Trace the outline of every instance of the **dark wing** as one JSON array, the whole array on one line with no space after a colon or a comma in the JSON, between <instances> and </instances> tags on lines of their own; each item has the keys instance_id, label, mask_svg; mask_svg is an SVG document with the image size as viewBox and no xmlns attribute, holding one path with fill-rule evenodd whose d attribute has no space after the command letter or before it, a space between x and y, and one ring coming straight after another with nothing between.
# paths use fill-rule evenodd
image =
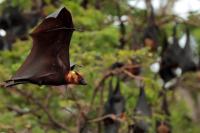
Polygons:
<instances>
[{"instance_id":1,"label":"dark wing","mask_svg":"<svg viewBox=\"0 0 200 133\"><path fill-rule=\"evenodd\" d=\"M197 69L197 65L195 64L194 57L195 59L194 54L191 48L190 39L191 39L190 36L190 32L188 27L186 27L186 40L184 49L182 51L182 60L180 62L180 67L181 67L183 72L194 71ZM183 57L184 55L184 59Z\"/></svg>"},{"instance_id":2,"label":"dark wing","mask_svg":"<svg viewBox=\"0 0 200 133\"><path fill-rule=\"evenodd\" d=\"M147 101L145 91L143 87L140 87L140 92L136 106L134 112L136 115L144 117L150 117L151 115L151 110L149 105ZM136 120L135 127L134 126L136 133L138 130L138 133L141 132L147 132L147 131L149 127L149 123L146 121L144 120L146 119L142 120L138 119L140 120Z\"/></svg>"},{"instance_id":3,"label":"dark wing","mask_svg":"<svg viewBox=\"0 0 200 133\"><path fill-rule=\"evenodd\" d=\"M151 110L147 101L145 91L143 87L140 87L140 92L136 106L135 111L141 115L147 116L151 116Z\"/></svg>"},{"instance_id":4,"label":"dark wing","mask_svg":"<svg viewBox=\"0 0 200 133\"><path fill-rule=\"evenodd\" d=\"M32 83L39 84L54 85L58 85L65 84L64 75L70 70L69 49L70 42L72 34L74 30L74 28L71 15L69 11L65 8L60 9L54 13L46 17L42 22L31 34L31 35L33 39L33 46L30 53L23 64L16 73L11 79L11 81L24 80L29 81Z\"/></svg>"}]
</instances>

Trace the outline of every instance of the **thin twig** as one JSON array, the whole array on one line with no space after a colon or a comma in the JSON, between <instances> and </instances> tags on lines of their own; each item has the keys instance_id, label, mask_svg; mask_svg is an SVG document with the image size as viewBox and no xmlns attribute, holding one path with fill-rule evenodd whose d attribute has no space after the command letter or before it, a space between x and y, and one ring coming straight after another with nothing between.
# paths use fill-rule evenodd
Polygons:
<instances>
[{"instance_id":1,"label":"thin twig","mask_svg":"<svg viewBox=\"0 0 200 133\"><path fill-rule=\"evenodd\" d=\"M108 118L113 119L111 120L122 122L123 121L121 117L120 119L121 114L119 115L111 114L107 114L109 115L105 115L101 117L96 118L92 120L87 121L91 123L102 121Z\"/></svg>"},{"instance_id":2,"label":"thin twig","mask_svg":"<svg viewBox=\"0 0 200 133\"><path fill-rule=\"evenodd\" d=\"M37 98L33 97L33 95L24 91L23 91L20 89L12 87L7 88L13 90L14 90L19 93L19 94L23 96L34 103L35 104L45 112L49 120L55 127L63 129L70 133L73 133L63 124L58 122L51 114L48 110L48 108L41 103ZM4 83L3 86L4 88ZM2 84L1 85L2 87Z\"/></svg>"},{"instance_id":3,"label":"thin twig","mask_svg":"<svg viewBox=\"0 0 200 133\"><path fill-rule=\"evenodd\" d=\"M105 80L110 77L114 75L125 74L131 78L139 80L144 80L144 78L140 76L137 76L128 71L127 68L136 68L140 66L141 65L130 65L126 66L126 65L120 68L115 68L117 69L107 71L98 83L95 88L93 94L91 102L91 106L90 104L91 108L93 104L98 91L101 90L101 89L104 85Z\"/></svg>"}]
</instances>

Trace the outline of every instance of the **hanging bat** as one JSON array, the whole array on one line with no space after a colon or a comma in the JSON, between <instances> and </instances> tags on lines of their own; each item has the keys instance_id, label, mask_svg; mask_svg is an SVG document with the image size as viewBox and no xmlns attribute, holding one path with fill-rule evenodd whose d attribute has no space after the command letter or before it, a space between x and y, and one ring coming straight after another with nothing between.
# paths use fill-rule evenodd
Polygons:
<instances>
[{"instance_id":1,"label":"hanging bat","mask_svg":"<svg viewBox=\"0 0 200 133\"><path fill-rule=\"evenodd\" d=\"M173 41L171 45L169 45L167 40L165 40L166 45L163 51L161 59L160 69L159 73L160 77L164 80L165 83L176 77L176 73L173 71L176 70L178 67L179 69L179 60L182 60L180 54L181 56L181 51L182 51L179 45L177 35L176 36L177 28L177 24L175 24L173 28Z\"/></svg>"},{"instance_id":2,"label":"hanging bat","mask_svg":"<svg viewBox=\"0 0 200 133\"><path fill-rule=\"evenodd\" d=\"M135 110L136 114L138 114L146 116L151 116L151 110L148 103L146 98L146 94L144 88L145 87L140 87L140 91L138 99Z\"/></svg>"},{"instance_id":3,"label":"hanging bat","mask_svg":"<svg viewBox=\"0 0 200 133\"><path fill-rule=\"evenodd\" d=\"M143 86L141 86L140 89L140 91L138 99L136 106L134 110L135 114L141 116L146 117L150 117L151 115L151 110L149 105L147 101L145 91ZM144 133L148 132L149 125L150 124L143 120L136 120L135 124L133 126L132 124L133 132L134 133Z\"/></svg>"},{"instance_id":4,"label":"hanging bat","mask_svg":"<svg viewBox=\"0 0 200 133\"><path fill-rule=\"evenodd\" d=\"M169 116L163 120L157 120L156 123L156 133L171 133L171 130L170 119L168 118L170 116L170 112L168 107L167 94L165 93L168 93L164 90L164 87L163 89L164 91L161 92L162 100L161 107L161 111L163 115L167 116Z\"/></svg>"},{"instance_id":5,"label":"hanging bat","mask_svg":"<svg viewBox=\"0 0 200 133\"><path fill-rule=\"evenodd\" d=\"M33 40L33 45L30 53L22 65L17 71L15 75L9 80L5 81L5 87L13 86L14 85L27 83L31 83L39 85L58 85L75 84L84 85L86 84L82 76L77 72L73 71L74 65L70 65L69 54L69 46L73 31L75 30L70 12L65 8L61 8L61 9L53 13L48 16L36 27L34 31L30 34Z\"/></svg>"},{"instance_id":6,"label":"hanging bat","mask_svg":"<svg viewBox=\"0 0 200 133\"><path fill-rule=\"evenodd\" d=\"M116 90L113 90L112 81L110 81L109 92L108 100L106 104L105 105L105 113L104 113L105 115L112 114L116 115L116 116L121 118L122 117L124 116L125 108L125 99L121 93L120 90L120 82L118 77L117 82L115 89ZM120 123L117 121L115 121L109 118L108 118L104 120L105 133L118 133L118 130L120 126Z\"/></svg>"},{"instance_id":7,"label":"hanging bat","mask_svg":"<svg viewBox=\"0 0 200 133\"><path fill-rule=\"evenodd\" d=\"M181 74L190 71L196 71L198 67L199 66L195 63L193 53L190 46L190 33L188 28L186 26L186 40L184 48L181 48L176 34L177 24L174 26L173 33L173 44L168 46L163 52L161 62L161 68L159 73L164 82L167 82L179 75L179 74L176 73L176 70L179 69L181 70Z\"/></svg>"},{"instance_id":8,"label":"hanging bat","mask_svg":"<svg viewBox=\"0 0 200 133\"><path fill-rule=\"evenodd\" d=\"M143 41L144 45L150 47L150 48L152 51L156 51L156 50L158 46L159 41L158 37L159 39L160 30L155 21L154 9L151 3L152 2L147 2L147 8L151 9L150 10L150 14L149 14L147 19L148 23L147 27L144 30ZM148 15L148 10L147 13Z\"/></svg>"},{"instance_id":9,"label":"hanging bat","mask_svg":"<svg viewBox=\"0 0 200 133\"><path fill-rule=\"evenodd\" d=\"M183 73L185 72L192 71L196 71L197 69L197 65L194 60L194 54L191 48L190 39L190 32L188 27L186 25L186 32L185 30L186 38L185 46L182 50L181 57L182 57L180 61L179 59L180 63L180 67L182 68Z\"/></svg>"}]
</instances>

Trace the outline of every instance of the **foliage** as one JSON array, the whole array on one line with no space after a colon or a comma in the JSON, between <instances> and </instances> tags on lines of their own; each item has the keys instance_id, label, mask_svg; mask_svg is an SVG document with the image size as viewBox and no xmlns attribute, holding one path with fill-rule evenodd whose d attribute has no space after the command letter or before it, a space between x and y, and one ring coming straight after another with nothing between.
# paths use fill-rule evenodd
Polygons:
<instances>
[{"instance_id":1,"label":"foliage","mask_svg":"<svg viewBox=\"0 0 200 133\"><path fill-rule=\"evenodd\" d=\"M71 11L76 28L84 31L76 31L73 35L70 47L70 55L71 61L84 67L77 68L85 77L88 83L88 86L70 86L67 90L62 87L38 86L29 84L16 86L21 90L25 91L46 106L53 117L59 122L65 123L68 129L75 132L80 114L77 102L83 109L87 110L90 106L95 87L103 76L105 71L115 62L119 61L126 62L133 57L137 57L141 63L142 67L142 77L144 77L145 87L148 101L156 112L151 121L155 122L155 118L161 118L166 117L161 114L159 114L160 110L159 106L160 104L159 92L162 87L159 83L159 79L155 79L154 75L150 70L149 65L153 63L158 56L158 54L150 53L146 47L136 51L131 50L127 47L124 49L118 49L119 43L119 28L111 22L107 23L105 22L109 15L114 15L111 17L115 17L114 7L110 5L111 3L100 10L95 9L91 4L87 10L80 7L80 1L63 0L62 3L65 6ZM34 133L42 133L47 132L52 133L57 132L57 129L50 124L47 112L27 97L20 94L15 89L11 90L7 90L1 87L0 92L1 101L0 102L0 132L7 132L12 131L21 132L30 130ZM9 78L17 69L22 63L30 51L31 45L31 37L26 41L21 41L19 40L15 43L12 51L0 51L0 81L3 81ZM174 101L170 100L170 110L172 114L170 118L172 123L173 132L178 133L186 132L189 133L197 133L200 129L199 124L194 124L185 118L187 116L188 112L186 105L182 101L175 98ZM121 84L122 92L127 99L127 103L126 107L127 111L127 121L122 124L121 132L125 132L128 124L132 123L131 117L136 103L139 92L139 90L133 79L127 82L122 82ZM90 119L93 119L99 116L99 109L104 105L101 105L100 93L97 93L91 112L86 116ZM132 14L136 19L137 23L142 23L144 18L144 11L137 9ZM12 4L19 4L22 8L26 8L27 1L23 0L18 1L14 0ZM108 83L107 81L104 88L103 101L105 102L107 98ZM20 115L8 107L18 108L24 112L29 112L22 115ZM55 7L51 5L45 7L47 13L55 10ZM200 29L193 29L195 38L200 36ZM168 30L172 27L172 23L163 27ZM129 29L135 29L130 25L125 25ZM173 98L173 93L170 93L168 97ZM95 127L97 123L91 123L91 126ZM199 37L197 39L198 43L200 43ZM65 132L61 128L60 132ZM124 13L126 8L125 7L123 11ZM74 94L76 97L74 100ZM28 111L34 111L31 113Z\"/></svg>"}]
</instances>

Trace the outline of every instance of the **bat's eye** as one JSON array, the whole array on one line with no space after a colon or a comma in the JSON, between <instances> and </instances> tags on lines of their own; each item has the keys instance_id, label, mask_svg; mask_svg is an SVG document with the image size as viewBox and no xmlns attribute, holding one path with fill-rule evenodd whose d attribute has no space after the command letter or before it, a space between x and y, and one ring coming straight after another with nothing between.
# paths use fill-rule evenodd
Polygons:
<instances>
[{"instance_id":1,"label":"bat's eye","mask_svg":"<svg viewBox=\"0 0 200 133\"><path fill-rule=\"evenodd\" d=\"M74 71L70 71L69 74L68 72L65 78L67 82L68 83L73 84L86 85L86 83L83 78L80 74Z\"/></svg>"},{"instance_id":2,"label":"bat's eye","mask_svg":"<svg viewBox=\"0 0 200 133\"><path fill-rule=\"evenodd\" d=\"M76 74L76 72L75 71L71 71L71 74Z\"/></svg>"}]
</instances>

